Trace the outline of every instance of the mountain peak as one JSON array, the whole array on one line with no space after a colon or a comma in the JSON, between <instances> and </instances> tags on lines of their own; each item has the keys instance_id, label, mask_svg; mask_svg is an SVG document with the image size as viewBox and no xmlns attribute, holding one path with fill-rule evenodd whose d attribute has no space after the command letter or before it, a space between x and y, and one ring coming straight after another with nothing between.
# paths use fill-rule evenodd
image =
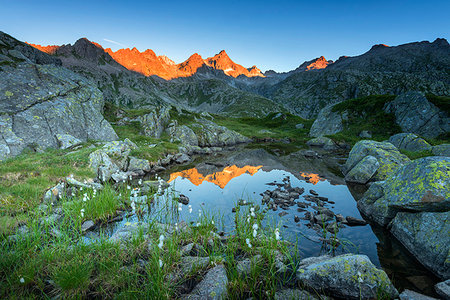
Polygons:
<instances>
[{"instance_id":1,"label":"mountain peak","mask_svg":"<svg viewBox=\"0 0 450 300\"><path fill-rule=\"evenodd\" d=\"M296 72L301 71L307 71L326 68L329 64L333 63L333 61L328 61L324 56L320 56L320 57L314 59L303 63L295 70Z\"/></svg>"}]
</instances>

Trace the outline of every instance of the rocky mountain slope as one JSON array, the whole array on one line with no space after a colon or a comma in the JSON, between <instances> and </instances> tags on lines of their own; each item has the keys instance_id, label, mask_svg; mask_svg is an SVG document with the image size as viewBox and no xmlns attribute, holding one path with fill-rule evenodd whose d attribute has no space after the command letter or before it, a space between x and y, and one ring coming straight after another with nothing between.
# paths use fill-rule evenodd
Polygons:
<instances>
[{"instance_id":1,"label":"rocky mountain slope","mask_svg":"<svg viewBox=\"0 0 450 300\"><path fill-rule=\"evenodd\" d=\"M16 155L26 148L37 150L49 147L64 147L69 144L90 140L114 140L118 137L108 122L103 118L102 113L104 102L103 96L93 83L81 76L61 66L61 61L19 41L0 31L0 160L7 157Z\"/></svg>"}]
</instances>

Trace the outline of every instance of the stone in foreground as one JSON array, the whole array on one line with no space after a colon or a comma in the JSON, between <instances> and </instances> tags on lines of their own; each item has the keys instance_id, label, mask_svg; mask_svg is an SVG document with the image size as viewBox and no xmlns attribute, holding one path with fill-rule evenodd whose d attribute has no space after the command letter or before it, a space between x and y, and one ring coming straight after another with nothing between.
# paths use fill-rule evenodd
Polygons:
<instances>
[{"instance_id":1,"label":"stone in foreground","mask_svg":"<svg viewBox=\"0 0 450 300\"><path fill-rule=\"evenodd\" d=\"M380 165L379 166L378 160L374 157L370 155L364 157L361 161L346 174L345 179L348 182L358 183L362 184L366 184L372 177L377 171Z\"/></svg>"},{"instance_id":2,"label":"stone in foreground","mask_svg":"<svg viewBox=\"0 0 450 300\"><path fill-rule=\"evenodd\" d=\"M431 297L415 292L411 290L405 289L399 296L400 300L438 300L435 298Z\"/></svg>"},{"instance_id":3,"label":"stone in foreground","mask_svg":"<svg viewBox=\"0 0 450 300\"><path fill-rule=\"evenodd\" d=\"M450 300L450 279L447 280L439 283L435 285L435 290L439 296L446 300Z\"/></svg>"},{"instance_id":4,"label":"stone in foreground","mask_svg":"<svg viewBox=\"0 0 450 300\"><path fill-rule=\"evenodd\" d=\"M306 291L297 289L284 289L275 293L274 298L276 300L290 300L294 299L299 300L310 300L323 299L323 295L319 298Z\"/></svg>"},{"instance_id":5,"label":"stone in foreground","mask_svg":"<svg viewBox=\"0 0 450 300\"><path fill-rule=\"evenodd\" d=\"M371 262L367 256L361 255L346 254L331 258L327 257L304 260L301 264L296 275L298 281L305 287L319 291L323 291L333 296L340 297L346 299L369 299L376 298L381 293L392 299L398 295L397 291L390 281L385 272L376 268Z\"/></svg>"},{"instance_id":6,"label":"stone in foreground","mask_svg":"<svg viewBox=\"0 0 450 300\"><path fill-rule=\"evenodd\" d=\"M183 299L226 299L227 295L227 289L228 279L226 273L225 267L222 265L218 265L209 271L200 283L195 287L190 295L183 297Z\"/></svg>"},{"instance_id":7,"label":"stone in foreground","mask_svg":"<svg viewBox=\"0 0 450 300\"><path fill-rule=\"evenodd\" d=\"M445 212L433 213L432 212L412 213L401 212L397 214L392 223L391 231L396 238L426 267L442 279L446 279L450 277L450 211Z\"/></svg>"}]
</instances>

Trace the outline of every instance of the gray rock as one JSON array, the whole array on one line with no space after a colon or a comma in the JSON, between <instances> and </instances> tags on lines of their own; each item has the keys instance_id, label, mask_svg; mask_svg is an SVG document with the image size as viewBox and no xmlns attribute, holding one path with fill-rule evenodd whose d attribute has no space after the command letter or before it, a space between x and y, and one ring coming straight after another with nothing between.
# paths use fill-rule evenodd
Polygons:
<instances>
[{"instance_id":1,"label":"gray rock","mask_svg":"<svg viewBox=\"0 0 450 300\"><path fill-rule=\"evenodd\" d=\"M84 222L83 223L81 227L81 231L84 232L91 230L95 225L95 224L92 220L88 220Z\"/></svg>"},{"instance_id":2,"label":"gray rock","mask_svg":"<svg viewBox=\"0 0 450 300\"><path fill-rule=\"evenodd\" d=\"M304 124L300 123L298 124L296 124L295 127L297 129L303 129L305 127Z\"/></svg>"},{"instance_id":3,"label":"gray rock","mask_svg":"<svg viewBox=\"0 0 450 300\"><path fill-rule=\"evenodd\" d=\"M334 141L329 138L321 136L312 139L306 142L307 145L310 146L315 147L319 147L329 151L337 150L339 147Z\"/></svg>"},{"instance_id":4,"label":"gray rock","mask_svg":"<svg viewBox=\"0 0 450 300\"><path fill-rule=\"evenodd\" d=\"M236 267L239 276L244 277L248 276L251 272L251 270L252 266L259 263L262 258L262 256L260 255L256 255L251 258L247 258L241 261L237 262Z\"/></svg>"},{"instance_id":5,"label":"gray rock","mask_svg":"<svg viewBox=\"0 0 450 300\"><path fill-rule=\"evenodd\" d=\"M415 152L426 151L430 151L433 147L427 142L423 139L418 137L417 135L410 133L400 133L395 135L394 135L389 138L389 142L391 143L399 149L401 150L405 150Z\"/></svg>"},{"instance_id":6,"label":"gray rock","mask_svg":"<svg viewBox=\"0 0 450 300\"><path fill-rule=\"evenodd\" d=\"M411 290L406 289L399 295L399 299L402 300L438 300L435 298L431 297L415 292Z\"/></svg>"},{"instance_id":7,"label":"gray rock","mask_svg":"<svg viewBox=\"0 0 450 300\"><path fill-rule=\"evenodd\" d=\"M197 123L191 125L191 128L195 128L194 131L197 132L198 142L199 147L219 147L235 145L236 144L250 142L250 139L242 135L223 126L220 126L211 121L203 119L199 119Z\"/></svg>"},{"instance_id":8,"label":"gray rock","mask_svg":"<svg viewBox=\"0 0 450 300\"><path fill-rule=\"evenodd\" d=\"M379 142L367 140L363 140L356 143L350 152L347 160L343 167L344 176L363 159L369 155L375 157L379 163L379 167L376 173L372 178L373 181L385 180L387 177L399 167L410 161L409 158L399 152L395 146L388 142Z\"/></svg>"},{"instance_id":9,"label":"gray rock","mask_svg":"<svg viewBox=\"0 0 450 300\"><path fill-rule=\"evenodd\" d=\"M109 241L116 243L120 243L120 244L124 245L131 240L133 236L135 236L141 231L145 232L149 229L148 224L142 223L144 224L134 224L126 225L117 230L109 239Z\"/></svg>"},{"instance_id":10,"label":"gray rock","mask_svg":"<svg viewBox=\"0 0 450 300\"><path fill-rule=\"evenodd\" d=\"M134 157L130 156L129 158L129 162L127 170L130 171L137 171L150 172L151 168L150 163L149 161L145 159L141 159Z\"/></svg>"},{"instance_id":11,"label":"gray rock","mask_svg":"<svg viewBox=\"0 0 450 300\"><path fill-rule=\"evenodd\" d=\"M198 138L194 131L186 125L176 126L169 127L167 130L170 136L171 136L171 142L178 141L183 145L198 146Z\"/></svg>"},{"instance_id":12,"label":"gray rock","mask_svg":"<svg viewBox=\"0 0 450 300\"><path fill-rule=\"evenodd\" d=\"M435 290L439 296L446 300L450 300L450 279L447 280L442 282L441 282L435 285Z\"/></svg>"},{"instance_id":13,"label":"gray rock","mask_svg":"<svg viewBox=\"0 0 450 300\"><path fill-rule=\"evenodd\" d=\"M175 162L178 164L182 164L187 162L190 161L191 158L186 154L185 153L181 153L178 155L176 155Z\"/></svg>"},{"instance_id":14,"label":"gray rock","mask_svg":"<svg viewBox=\"0 0 450 300\"><path fill-rule=\"evenodd\" d=\"M319 113L310 130L309 136L317 137L327 135L332 135L337 133L343 130L343 120L347 120L347 113L342 114L339 112L333 112L332 110L334 105L330 105L323 108Z\"/></svg>"},{"instance_id":15,"label":"gray rock","mask_svg":"<svg viewBox=\"0 0 450 300\"><path fill-rule=\"evenodd\" d=\"M15 65L2 65L0 73L0 159L17 155L26 148L37 150L51 147L56 148L60 145L56 135L64 135L68 134L84 142L88 140L116 140L117 136L109 123L105 120L101 114L104 102L103 95L94 85L91 81L65 68L60 67L61 61L43 53L0 32L0 39L14 49L11 53L15 56L26 56L26 60Z\"/></svg>"},{"instance_id":16,"label":"gray rock","mask_svg":"<svg viewBox=\"0 0 450 300\"><path fill-rule=\"evenodd\" d=\"M298 281L304 286L319 291L323 291L337 297L341 297L347 299L369 299L376 298L380 292L386 295L390 298L395 298L398 294L385 272L376 268L365 255L360 255L347 254L329 258L330 257L312 259L302 263L297 272L296 276Z\"/></svg>"},{"instance_id":17,"label":"gray rock","mask_svg":"<svg viewBox=\"0 0 450 300\"><path fill-rule=\"evenodd\" d=\"M359 135L361 138L372 138L372 135L369 131L365 130L363 131L361 131Z\"/></svg>"},{"instance_id":18,"label":"gray rock","mask_svg":"<svg viewBox=\"0 0 450 300\"><path fill-rule=\"evenodd\" d=\"M67 149L72 148L81 144L82 142L81 140L76 138L71 135L67 134L56 134L56 138L58 142L58 146L62 149Z\"/></svg>"},{"instance_id":19,"label":"gray rock","mask_svg":"<svg viewBox=\"0 0 450 300\"><path fill-rule=\"evenodd\" d=\"M89 180L84 183L81 182L77 180L72 177L66 177L65 182L66 180L67 185L79 188L84 188L100 190L103 189L103 185L102 185L99 183L94 182L90 180Z\"/></svg>"},{"instance_id":20,"label":"gray rock","mask_svg":"<svg viewBox=\"0 0 450 300\"><path fill-rule=\"evenodd\" d=\"M141 121L143 131L146 136L157 138L160 138L166 126L170 119L170 112L171 106L164 106L155 109L155 111L140 117L139 116L140 123Z\"/></svg>"},{"instance_id":21,"label":"gray rock","mask_svg":"<svg viewBox=\"0 0 450 300\"><path fill-rule=\"evenodd\" d=\"M310 300L323 299L323 297L317 297L310 293L306 291L297 289L284 289L275 293L274 298L276 300L294 300L292 299L301 300Z\"/></svg>"},{"instance_id":22,"label":"gray rock","mask_svg":"<svg viewBox=\"0 0 450 300\"><path fill-rule=\"evenodd\" d=\"M450 277L450 211L445 212L430 212L412 213L402 212L398 213L391 224L391 231L396 238L425 266L442 279L446 279Z\"/></svg>"},{"instance_id":23,"label":"gray rock","mask_svg":"<svg viewBox=\"0 0 450 300\"><path fill-rule=\"evenodd\" d=\"M348 182L358 183L362 184L366 184L372 177L377 171L380 166L377 159L369 154L360 161L346 174L345 179Z\"/></svg>"},{"instance_id":24,"label":"gray rock","mask_svg":"<svg viewBox=\"0 0 450 300\"><path fill-rule=\"evenodd\" d=\"M432 151L433 155L440 156L445 156L450 157L450 144L440 144L442 145L437 145L432 147Z\"/></svg>"},{"instance_id":25,"label":"gray rock","mask_svg":"<svg viewBox=\"0 0 450 300\"><path fill-rule=\"evenodd\" d=\"M384 109L386 112L394 114L397 122L404 132L411 132L426 137L432 138L450 131L450 120L447 112L442 111L433 104L420 92L407 92L398 96L397 96L395 100L387 104Z\"/></svg>"},{"instance_id":26,"label":"gray rock","mask_svg":"<svg viewBox=\"0 0 450 300\"><path fill-rule=\"evenodd\" d=\"M382 226L386 226L395 216L398 211L448 211L450 208L450 175L448 171L450 168L450 160L446 157L435 157L426 157L415 160L399 168L381 184L373 184L365 194L363 198L357 202L357 206L361 212Z\"/></svg>"},{"instance_id":27,"label":"gray rock","mask_svg":"<svg viewBox=\"0 0 450 300\"><path fill-rule=\"evenodd\" d=\"M226 299L227 295L227 289L228 279L226 273L225 267L222 265L218 265L212 269L208 271L208 272L203 279L193 290L190 295L195 296L199 296L203 299ZM189 295L186 299L190 299Z\"/></svg>"}]
</instances>

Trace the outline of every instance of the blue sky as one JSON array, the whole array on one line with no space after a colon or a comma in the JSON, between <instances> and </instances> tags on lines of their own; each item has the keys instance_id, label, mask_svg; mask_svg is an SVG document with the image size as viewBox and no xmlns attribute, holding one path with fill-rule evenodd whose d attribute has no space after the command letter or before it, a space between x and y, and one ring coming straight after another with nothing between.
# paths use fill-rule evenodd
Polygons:
<instances>
[{"instance_id":1,"label":"blue sky","mask_svg":"<svg viewBox=\"0 0 450 300\"><path fill-rule=\"evenodd\" d=\"M136 47L141 51L150 48L159 55L164 54L178 63L183 61L196 52L205 58L214 55L224 48L234 61L248 67L256 65L263 70L287 71L295 68L304 61L323 55L328 59L336 59L342 55L358 55L364 53L374 44L381 43L395 45L414 41L433 40L438 37L449 38L450 26L450 1L429 0L425 1L345 1L303 1L299 0L257 1L188 1L56 1L0 0L1 14L0 29L20 40L44 45L73 43L82 36L115 50L123 47L109 41L115 41L126 47Z\"/></svg>"}]
</instances>

